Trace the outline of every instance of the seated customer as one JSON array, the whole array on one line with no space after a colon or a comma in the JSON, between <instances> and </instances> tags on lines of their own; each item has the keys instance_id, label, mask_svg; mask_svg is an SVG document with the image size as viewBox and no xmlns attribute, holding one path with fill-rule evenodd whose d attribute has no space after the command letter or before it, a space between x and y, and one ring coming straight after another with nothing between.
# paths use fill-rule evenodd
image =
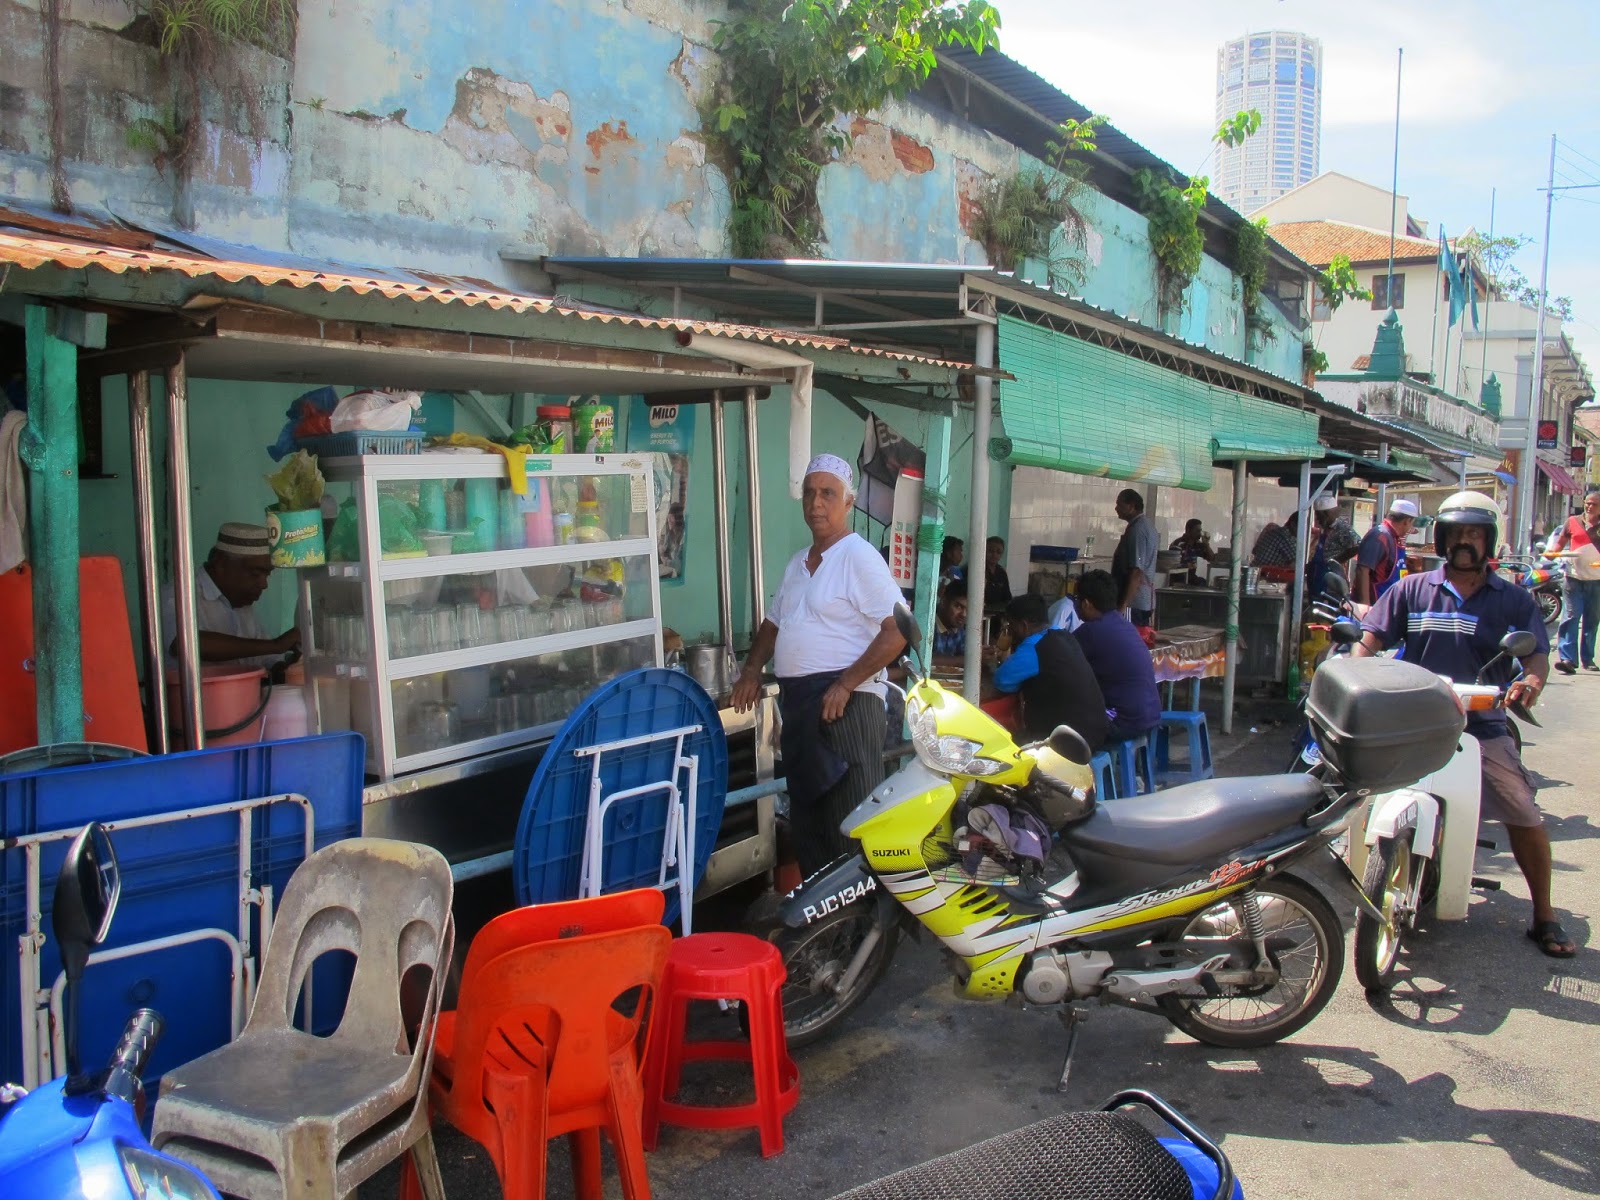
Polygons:
<instances>
[{"instance_id":1,"label":"seated customer","mask_svg":"<svg viewBox=\"0 0 1600 1200\"><path fill-rule=\"evenodd\" d=\"M933 642L933 654L935 662L962 662L965 650L968 603L968 585L964 579L955 578L946 582L940 592L935 614L936 626Z\"/></svg>"},{"instance_id":2,"label":"seated customer","mask_svg":"<svg viewBox=\"0 0 1600 1200\"><path fill-rule=\"evenodd\" d=\"M1004 693L1021 693L1024 729L1030 738L1046 739L1058 725L1066 724L1079 733L1093 750L1099 750L1107 740L1109 725L1104 696L1074 634L1049 627L1046 602L1040 596L1028 594L1012 599L1005 612L1016 649L996 670L993 682Z\"/></svg>"},{"instance_id":3,"label":"seated customer","mask_svg":"<svg viewBox=\"0 0 1600 1200\"><path fill-rule=\"evenodd\" d=\"M1084 623L1075 634L1104 696L1111 722L1110 740L1121 740L1147 732L1159 724L1161 708L1150 652L1137 630L1117 608L1117 588L1110 573L1103 571L1089 571L1079 580L1076 596L1078 612Z\"/></svg>"}]
</instances>

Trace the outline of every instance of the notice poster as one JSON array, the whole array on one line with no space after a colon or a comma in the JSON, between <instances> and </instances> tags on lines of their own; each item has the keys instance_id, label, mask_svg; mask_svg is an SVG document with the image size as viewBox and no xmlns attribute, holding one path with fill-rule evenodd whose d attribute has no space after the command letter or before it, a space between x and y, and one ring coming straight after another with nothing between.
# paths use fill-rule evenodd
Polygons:
<instances>
[{"instance_id":1,"label":"notice poster","mask_svg":"<svg viewBox=\"0 0 1600 1200\"><path fill-rule=\"evenodd\" d=\"M647 402L643 396L632 396L628 400L627 451L652 453L654 465L654 490L656 510L658 577L663 585L683 583L687 506L695 414L694 406Z\"/></svg>"},{"instance_id":2,"label":"notice poster","mask_svg":"<svg viewBox=\"0 0 1600 1200\"><path fill-rule=\"evenodd\" d=\"M923 478L921 471L908 466L902 468L895 486L889 547L890 551L889 563L896 585L903 589L914 589L917 552L917 540L922 514Z\"/></svg>"}]
</instances>

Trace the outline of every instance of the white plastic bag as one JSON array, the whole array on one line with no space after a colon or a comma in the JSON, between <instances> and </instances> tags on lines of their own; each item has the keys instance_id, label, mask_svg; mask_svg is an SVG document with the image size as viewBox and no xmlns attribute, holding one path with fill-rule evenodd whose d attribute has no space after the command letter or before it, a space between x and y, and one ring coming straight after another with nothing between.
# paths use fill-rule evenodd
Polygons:
<instances>
[{"instance_id":1,"label":"white plastic bag","mask_svg":"<svg viewBox=\"0 0 1600 1200\"><path fill-rule=\"evenodd\" d=\"M363 430L374 431L406 431L410 426L414 414L421 407L422 397L419 392L358 391L339 400L329 420L333 434Z\"/></svg>"}]
</instances>

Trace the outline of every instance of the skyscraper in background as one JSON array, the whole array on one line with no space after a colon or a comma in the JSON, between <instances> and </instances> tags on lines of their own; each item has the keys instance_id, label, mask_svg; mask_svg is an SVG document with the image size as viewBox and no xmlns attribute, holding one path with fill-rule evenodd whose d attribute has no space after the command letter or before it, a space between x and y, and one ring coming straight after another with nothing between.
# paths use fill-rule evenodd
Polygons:
<instances>
[{"instance_id":1,"label":"skyscraper in background","mask_svg":"<svg viewBox=\"0 0 1600 1200\"><path fill-rule=\"evenodd\" d=\"M1245 215L1315 177L1319 170L1320 144L1322 50L1320 40L1298 33L1269 30L1229 41L1217 51L1216 122L1254 108L1263 116L1259 130L1238 147L1219 146L1212 192Z\"/></svg>"}]
</instances>

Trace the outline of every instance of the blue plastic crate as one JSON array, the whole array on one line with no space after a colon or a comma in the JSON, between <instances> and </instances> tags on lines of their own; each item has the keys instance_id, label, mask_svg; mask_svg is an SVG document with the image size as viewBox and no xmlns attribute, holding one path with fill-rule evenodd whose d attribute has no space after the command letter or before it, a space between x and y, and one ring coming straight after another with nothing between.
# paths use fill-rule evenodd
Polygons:
<instances>
[{"instance_id":1,"label":"blue plastic crate","mask_svg":"<svg viewBox=\"0 0 1600 1200\"><path fill-rule=\"evenodd\" d=\"M318 457L336 458L375 454L420 454L426 435L423 431L352 431L340 433L306 437L298 440L297 446Z\"/></svg>"},{"instance_id":2,"label":"blue plastic crate","mask_svg":"<svg viewBox=\"0 0 1600 1200\"><path fill-rule=\"evenodd\" d=\"M304 794L311 803L314 848L360 833L365 749L360 734L338 734L0 776L0 939L11 950L0 1007L0 1079L23 1079L16 946L27 925L26 853L9 842L27 834L79 828L90 820L114 821L188 810L284 793ZM239 816L232 812L113 833L123 883L121 897L105 949L204 928L238 931ZM230 957L221 942L206 940L146 955L90 965L81 997L82 1062L105 1062L134 1006L148 1005L162 1011L167 1027L149 1072L151 1079L229 1041ZM274 907L303 853L303 825L299 808L277 804L252 816L252 881L274 888ZM40 885L46 943L41 954L42 980L47 987L61 969L49 915L53 889L68 843L59 839L42 845ZM339 977L318 968L314 1025L326 1029L336 1023L344 1003Z\"/></svg>"},{"instance_id":3,"label":"blue plastic crate","mask_svg":"<svg viewBox=\"0 0 1600 1200\"><path fill-rule=\"evenodd\" d=\"M1079 554L1079 548L1067 546L1041 545L1030 545L1029 562L1055 562L1062 563L1075 561Z\"/></svg>"}]
</instances>

